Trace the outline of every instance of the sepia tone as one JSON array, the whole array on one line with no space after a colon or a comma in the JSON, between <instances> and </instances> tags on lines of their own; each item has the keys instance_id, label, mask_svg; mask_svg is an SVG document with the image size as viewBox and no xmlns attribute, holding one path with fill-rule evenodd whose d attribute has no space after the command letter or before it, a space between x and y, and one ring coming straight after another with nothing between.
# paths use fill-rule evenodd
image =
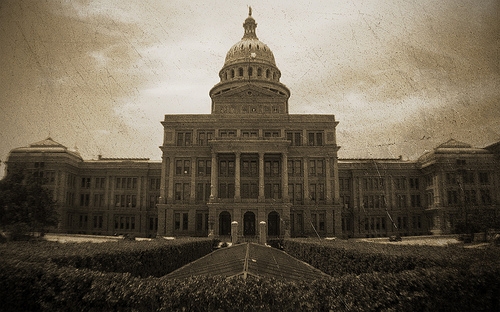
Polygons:
<instances>
[{"instance_id":1,"label":"sepia tone","mask_svg":"<svg viewBox=\"0 0 500 312\"><path fill-rule=\"evenodd\" d=\"M167 236L232 236L232 222L237 221L236 237L251 240L259 238L259 223L265 221L267 237L373 237L451 233L462 213L485 215L493 219L498 217L499 171L499 142L480 149L451 138L413 160L400 157L376 158L338 158L337 121L333 114L296 114L289 111L290 90L280 81L282 73L277 66L271 49L257 38L255 21L251 11L243 24L243 38L229 49L219 75L220 81L210 91L211 105L210 114L166 114L162 122L163 128L162 161L152 161L147 158L120 158L99 156L96 160L84 160L81 155L50 138L11 151L6 163L8 167L25 166L53 192L61 219L57 230L66 233L99 234L127 234L144 237Z\"/></svg>"}]
</instances>

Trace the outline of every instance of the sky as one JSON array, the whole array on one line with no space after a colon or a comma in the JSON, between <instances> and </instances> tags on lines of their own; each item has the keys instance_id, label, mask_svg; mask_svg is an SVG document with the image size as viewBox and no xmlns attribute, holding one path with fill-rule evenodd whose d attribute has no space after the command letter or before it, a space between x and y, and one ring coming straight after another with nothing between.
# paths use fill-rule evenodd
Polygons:
<instances>
[{"instance_id":1,"label":"sky","mask_svg":"<svg viewBox=\"0 0 500 312\"><path fill-rule=\"evenodd\" d=\"M337 139L340 158L376 158L399 157L413 159L451 138L481 147L500 141L500 0L415 0L297 1L147 0L71 0L0 0L0 177L11 149L42 140L48 137L80 153L84 159L96 159L98 154L107 157L147 157L153 160L161 160L162 122L165 114L189 114L210 113L211 102L208 92L219 81L218 72L222 68L227 51L243 36L243 25L250 5L257 24L257 35L273 52L284 84L290 89L289 110L292 114L334 114L338 122Z\"/></svg>"}]
</instances>

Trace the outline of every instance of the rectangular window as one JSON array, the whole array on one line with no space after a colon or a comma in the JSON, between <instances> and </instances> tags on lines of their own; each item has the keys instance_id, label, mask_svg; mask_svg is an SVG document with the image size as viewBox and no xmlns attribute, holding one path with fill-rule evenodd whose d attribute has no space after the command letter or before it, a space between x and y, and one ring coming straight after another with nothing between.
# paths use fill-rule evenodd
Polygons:
<instances>
[{"instance_id":1,"label":"rectangular window","mask_svg":"<svg viewBox=\"0 0 500 312\"><path fill-rule=\"evenodd\" d=\"M465 203L469 204L473 204L473 205L477 204L476 198L476 194L475 190L465 190L464 193L464 199Z\"/></svg>"},{"instance_id":2,"label":"rectangular window","mask_svg":"<svg viewBox=\"0 0 500 312\"><path fill-rule=\"evenodd\" d=\"M303 173L302 162L300 159L289 159L287 162L288 175L289 177L294 176L302 176Z\"/></svg>"},{"instance_id":3,"label":"rectangular window","mask_svg":"<svg viewBox=\"0 0 500 312\"><path fill-rule=\"evenodd\" d=\"M93 227L96 229L102 229L103 225L103 216L93 216Z\"/></svg>"},{"instance_id":4,"label":"rectangular window","mask_svg":"<svg viewBox=\"0 0 500 312\"><path fill-rule=\"evenodd\" d=\"M479 172L479 180L480 184L487 185L485 184L489 184L489 176L488 172Z\"/></svg>"},{"instance_id":5,"label":"rectangular window","mask_svg":"<svg viewBox=\"0 0 500 312\"><path fill-rule=\"evenodd\" d=\"M190 196L190 183L176 183L175 186L175 200L178 201L182 201L189 200Z\"/></svg>"},{"instance_id":6,"label":"rectangular window","mask_svg":"<svg viewBox=\"0 0 500 312\"><path fill-rule=\"evenodd\" d=\"M174 230L177 231L188 231L189 227L189 216L188 212L175 212L174 215Z\"/></svg>"},{"instance_id":7,"label":"rectangular window","mask_svg":"<svg viewBox=\"0 0 500 312\"><path fill-rule=\"evenodd\" d=\"M104 207L104 194L94 194L94 201L93 206L96 207Z\"/></svg>"},{"instance_id":8,"label":"rectangular window","mask_svg":"<svg viewBox=\"0 0 500 312\"><path fill-rule=\"evenodd\" d=\"M468 171L463 171L462 174L463 183L466 184L473 184L474 182L474 172Z\"/></svg>"},{"instance_id":9,"label":"rectangular window","mask_svg":"<svg viewBox=\"0 0 500 312\"><path fill-rule=\"evenodd\" d=\"M116 179L116 189L136 189L137 187L137 178L135 177L119 177L117 178Z\"/></svg>"},{"instance_id":10,"label":"rectangular window","mask_svg":"<svg viewBox=\"0 0 500 312\"><path fill-rule=\"evenodd\" d=\"M407 207L406 200L406 195L398 194L397 193L396 198L397 204L396 202L397 208L405 208Z\"/></svg>"},{"instance_id":11,"label":"rectangular window","mask_svg":"<svg viewBox=\"0 0 500 312\"><path fill-rule=\"evenodd\" d=\"M421 207L421 203L420 196L419 194L413 194L410 196L411 200L411 206L414 207Z\"/></svg>"},{"instance_id":12,"label":"rectangular window","mask_svg":"<svg viewBox=\"0 0 500 312\"><path fill-rule=\"evenodd\" d=\"M90 194L80 194L80 206L88 207L90 204Z\"/></svg>"},{"instance_id":13,"label":"rectangular window","mask_svg":"<svg viewBox=\"0 0 500 312\"><path fill-rule=\"evenodd\" d=\"M158 218L154 217L150 217L149 220L149 230L152 231L157 231L158 225Z\"/></svg>"},{"instance_id":14,"label":"rectangular window","mask_svg":"<svg viewBox=\"0 0 500 312\"><path fill-rule=\"evenodd\" d=\"M235 164L233 160L220 160L219 163L219 177L230 177L234 176L235 170Z\"/></svg>"},{"instance_id":15,"label":"rectangular window","mask_svg":"<svg viewBox=\"0 0 500 312\"><path fill-rule=\"evenodd\" d=\"M91 186L91 178L89 177L83 177L85 178L81 178L81 188L90 188Z\"/></svg>"},{"instance_id":16,"label":"rectangular window","mask_svg":"<svg viewBox=\"0 0 500 312\"><path fill-rule=\"evenodd\" d=\"M106 178L104 177L98 177L96 178L95 179L95 188L98 189L103 189L105 188L105 184Z\"/></svg>"},{"instance_id":17,"label":"rectangular window","mask_svg":"<svg viewBox=\"0 0 500 312\"><path fill-rule=\"evenodd\" d=\"M208 201L210 196L210 183L197 183L196 188L196 193L195 197L197 201Z\"/></svg>"},{"instance_id":18,"label":"rectangular window","mask_svg":"<svg viewBox=\"0 0 500 312\"><path fill-rule=\"evenodd\" d=\"M288 131L286 132L286 136L287 140L291 142L291 146L301 146L302 144L302 131L300 131L296 130L298 131Z\"/></svg>"},{"instance_id":19,"label":"rectangular window","mask_svg":"<svg viewBox=\"0 0 500 312\"><path fill-rule=\"evenodd\" d=\"M181 222L181 217L180 219L181 214L179 213L175 213L174 216L174 230L180 230Z\"/></svg>"},{"instance_id":20,"label":"rectangular window","mask_svg":"<svg viewBox=\"0 0 500 312\"><path fill-rule=\"evenodd\" d=\"M177 139L177 146L190 146L192 143L192 132L188 131L186 132L178 132L176 133Z\"/></svg>"},{"instance_id":21,"label":"rectangular window","mask_svg":"<svg viewBox=\"0 0 500 312\"><path fill-rule=\"evenodd\" d=\"M410 178L409 181L410 189L417 190L419 189L419 178Z\"/></svg>"},{"instance_id":22,"label":"rectangular window","mask_svg":"<svg viewBox=\"0 0 500 312\"><path fill-rule=\"evenodd\" d=\"M280 136L280 131L278 130L264 130L264 137L267 138L276 137L280 137L281 135Z\"/></svg>"},{"instance_id":23,"label":"rectangular window","mask_svg":"<svg viewBox=\"0 0 500 312\"><path fill-rule=\"evenodd\" d=\"M243 130L241 133L242 137L250 137L254 138L258 137L258 130Z\"/></svg>"},{"instance_id":24,"label":"rectangular window","mask_svg":"<svg viewBox=\"0 0 500 312\"><path fill-rule=\"evenodd\" d=\"M319 183L317 184L310 184L309 187L309 199L314 202L324 201L324 185L323 183Z\"/></svg>"},{"instance_id":25,"label":"rectangular window","mask_svg":"<svg viewBox=\"0 0 500 312\"><path fill-rule=\"evenodd\" d=\"M183 223L182 230L187 231L188 229L188 213L183 213Z\"/></svg>"},{"instance_id":26,"label":"rectangular window","mask_svg":"<svg viewBox=\"0 0 500 312\"><path fill-rule=\"evenodd\" d=\"M481 189L480 192L481 199L481 203L484 205L491 205L492 203L492 199L490 194L490 190L488 189Z\"/></svg>"},{"instance_id":27,"label":"rectangular window","mask_svg":"<svg viewBox=\"0 0 500 312\"><path fill-rule=\"evenodd\" d=\"M207 146L209 141L213 139L214 130L211 131L198 131L198 145L203 146Z\"/></svg>"},{"instance_id":28,"label":"rectangular window","mask_svg":"<svg viewBox=\"0 0 500 312\"><path fill-rule=\"evenodd\" d=\"M399 177L394 179L395 188L398 190L405 190L406 188L406 178L404 177Z\"/></svg>"},{"instance_id":29,"label":"rectangular window","mask_svg":"<svg viewBox=\"0 0 500 312\"><path fill-rule=\"evenodd\" d=\"M454 205L458 204L458 192L455 190L448 190L447 193L448 205Z\"/></svg>"},{"instance_id":30,"label":"rectangular window","mask_svg":"<svg viewBox=\"0 0 500 312\"><path fill-rule=\"evenodd\" d=\"M308 145L311 146L322 146L323 144L323 132L308 132Z\"/></svg>"},{"instance_id":31,"label":"rectangular window","mask_svg":"<svg viewBox=\"0 0 500 312\"><path fill-rule=\"evenodd\" d=\"M153 191L156 190L160 190L161 180L160 178L151 178L149 181L149 190Z\"/></svg>"},{"instance_id":32,"label":"rectangular window","mask_svg":"<svg viewBox=\"0 0 500 312\"><path fill-rule=\"evenodd\" d=\"M219 136L223 138L230 137L236 137L236 130L232 129L230 130L224 129L219 131Z\"/></svg>"},{"instance_id":33,"label":"rectangular window","mask_svg":"<svg viewBox=\"0 0 500 312\"><path fill-rule=\"evenodd\" d=\"M175 171L176 175L190 175L191 171L191 161L187 159L177 159L175 163L176 165L176 167Z\"/></svg>"},{"instance_id":34,"label":"rectangular window","mask_svg":"<svg viewBox=\"0 0 500 312\"><path fill-rule=\"evenodd\" d=\"M159 195L150 195L149 198L149 208L151 209L155 209L157 204L159 203Z\"/></svg>"},{"instance_id":35,"label":"rectangular window","mask_svg":"<svg viewBox=\"0 0 500 312\"><path fill-rule=\"evenodd\" d=\"M258 198L258 184L256 183L242 183L241 188L241 197L244 198L250 199L251 198Z\"/></svg>"}]
</instances>

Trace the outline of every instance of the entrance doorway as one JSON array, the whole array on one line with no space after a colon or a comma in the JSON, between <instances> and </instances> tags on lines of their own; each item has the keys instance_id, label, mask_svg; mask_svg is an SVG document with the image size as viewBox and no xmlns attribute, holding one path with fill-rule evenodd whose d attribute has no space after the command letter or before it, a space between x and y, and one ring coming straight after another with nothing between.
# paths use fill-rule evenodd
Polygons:
<instances>
[{"instance_id":1,"label":"entrance doorway","mask_svg":"<svg viewBox=\"0 0 500 312\"><path fill-rule=\"evenodd\" d=\"M272 212L268 214L268 236L279 236L280 232L280 218L279 214L275 211Z\"/></svg>"},{"instance_id":2,"label":"entrance doorway","mask_svg":"<svg viewBox=\"0 0 500 312\"><path fill-rule=\"evenodd\" d=\"M219 235L224 236L230 236L231 234L231 216L229 212L225 211L223 212L221 212L219 216Z\"/></svg>"},{"instance_id":3,"label":"entrance doorway","mask_svg":"<svg viewBox=\"0 0 500 312\"><path fill-rule=\"evenodd\" d=\"M255 214L252 212L246 212L244 215L244 233L242 233L246 236L255 236Z\"/></svg>"}]
</instances>

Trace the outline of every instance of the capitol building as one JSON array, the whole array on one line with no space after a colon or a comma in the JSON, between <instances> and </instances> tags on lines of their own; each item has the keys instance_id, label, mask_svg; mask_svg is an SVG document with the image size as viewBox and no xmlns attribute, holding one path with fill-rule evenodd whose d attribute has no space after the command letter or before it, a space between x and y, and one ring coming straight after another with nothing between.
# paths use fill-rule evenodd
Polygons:
<instances>
[{"instance_id":1,"label":"capitol building","mask_svg":"<svg viewBox=\"0 0 500 312\"><path fill-rule=\"evenodd\" d=\"M259 224L264 221L268 237L380 237L396 235L419 235L451 233L465 214L499 219L500 173L500 142L480 148L451 139L412 161L399 158L375 159L339 159L337 155L341 144L336 138L337 120L333 114L289 114L288 105L290 90L280 82L281 74L271 49L257 38L257 24L250 12L243 24L243 37L229 49L218 75L219 80L210 91L211 114L165 115L162 123L164 131L160 162L139 158L108 158L101 156L94 160L85 160L77 153L49 138L11 151L7 162L7 172L17 167L30 171L52 191L60 217L58 232L107 235L126 234L142 237L171 236L230 236L232 223L237 222L237 236L242 239L253 239L259 235Z\"/></svg>"}]
</instances>

